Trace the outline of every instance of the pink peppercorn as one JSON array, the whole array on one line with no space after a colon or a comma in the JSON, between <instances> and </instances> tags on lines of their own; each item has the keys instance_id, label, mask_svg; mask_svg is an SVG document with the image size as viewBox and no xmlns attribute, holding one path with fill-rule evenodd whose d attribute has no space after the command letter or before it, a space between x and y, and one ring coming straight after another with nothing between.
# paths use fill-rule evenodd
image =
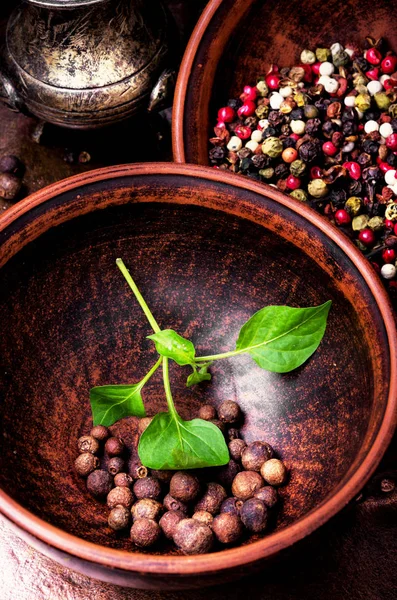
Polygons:
<instances>
[{"instance_id":1,"label":"pink peppercorn","mask_svg":"<svg viewBox=\"0 0 397 600\"><path fill-rule=\"evenodd\" d=\"M270 73L266 78L266 83L269 89L274 90L279 89L280 79L275 73Z\"/></svg>"},{"instance_id":2,"label":"pink peppercorn","mask_svg":"<svg viewBox=\"0 0 397 600\"><path fill-rule=\"evenodd\" d=\"M310 175L312 179L320 179L322 175L322 171L320 167L316 166L314 166L311 168Z\"/></svg>"},{"instance_id":3,"label":"pink peppercorn","mask_svg":"<svg viewBox=\"0 0 397 600\"><path fill-rule=\"evenodd\" d=\"M380 52L375 48L371 48L366 52L365 57L368 62L373 65L378 65L380 64L382 60L382 56Z\"/></svg>"},{"instance_id":4,"label":"pink peppercorn","mask_svg":"<svg viewBox=\"0 0 397 600\"><path fill-rule=\"evenodd\" d=\"M395 250L391 248L388 248L384 250L382 254L382 258L385 263L393 263L396 259L396 254Z\"/></svg>"},{"instance_id":5,"label":"pink peppercorn","mask_svg":"<svg viewBox=\"0 0 397 600\"><path fill-rule=\"evenodd\" d=\"M394 168L387 163L383 161L377 159L377 162L380 170L384 173Z\"/></svg>"},{"instance_id":6,"label":"pink peppercorn","mask_svg":"<svg viewBox=\"0 0 397 600\"><path fill-rule=\"evenodd\" d=\"M288 189L294 190L300 188L301 184L301 179L291 174L292 175L289 175L286 181L286 186L287 184Z\"/></svg>"},{"instance_id":7,"label":"pink peppercorn","mask_svg":"<svg viewBox=\"0 0 397 600\"><path fill-rule=\"evenodd\" d=\"M313 64L312 63L311 68L313 73L318 76L320 73L320 68L322 63L321 62L317 62Z\"/></svg>"},{"instance_id":8,"label":"pink peppercorn","mask_svg":"<svg viewBox=\"0 0 397 600\"><path fill-rule=\"evenodd\" d=\"M397 224L395 224L394 229L394 233L397 237Z\"/></svg>"},{"instance_id":9,"label":"pink peppercorn","mask_svg":"<svg viewBox=\"0 0 397 600\"><path fill-rule=\"evenodd\" d=\"M397 56L393 55L389 55L384 58L381 64L381 68L383 73L387 74L391 74L395 72L397 68Z\"/></svg>"},{"instance_id":10,"label":"pink peppercorn","mask_svg":"<svg viewBox=\"0 0 397 600\"><path fill-rule=\"evenodd\" d=\"M247 117L251 116L255 113L256 107L255 103L253 101L249 100L248 100L238 109L237 113L240 118L243 117Z\"/></svg>"},{"instance_id":11,"label":"pink peppercorn","mask_svg":"<svg viewBox=\"0 0 397 600\"><path fill-rule=\"evenodd\" d=\"M334 144L330 141L328 141L324 143L322 147L323 153L328 156L334 156L338 151L338 150Z\"/></svg>"},{"instance_id":12,"label":"pink peppercorn","mask_svg":"<svg viewBox=\"0 0 397 600\"><path fill-rule=\"evenodd\" d=\"M335 220L338 225L346 225L350 223L351 222L351 218L349 214L346 210L342 209L341 209L337 211L336 212L334 216Z\"/></svg>"},{"instance_id":13,"label":"pink peppercorn","mask_svg":"<svg viewBox=\"0 0 397 600\"><path fill-rule=\"evenodd\" d=\"M288 136L295 141L298 141L301 137L300 135L295 133L292 133Z\"/></svg>"},{"instance_id":14,"label":"pink peppercorn","mask_svg":"<svg viewBox=\"0 0 397 600\"><path fill-rule=\"evenodd\" d=\"M378 80L379 78L379 68L373 68L365 73L367 77L371 80Z\"/></svg>"},{"instance_id":15,"label":"pink peppercorn","mask_svg":"<svg viewBox=\"0 0 397 600\"><path fill-rule=\"evenodd\" d=\"M390 219L385 219L385 220L384 224L387 229L393 229L394 225L393 221L389 220Z\"/></svg>"},{"instance_id":16,"label":"pink peppercorn","mask_svg":"<svg viewBox=\"0 0 397 600\"><path fill-rule=\"evenodd\" d=\"M360 165L356 162L348 161L350 162L344 162L343 167L347 169L351 178L356 180L360 179L361 175L361 169Z\"/></svg>"},{"instance_id":17,"label":"pink peppercorn","mask_svg":"<svg viewBox=\"0 0 397 600\"><path fill-rule=\"evenodd\" d=\"M397 86L397 82L391 78L384 81L383 85L385 89L386 90L391 89Z\"/></svg>"},{"instance_id":18,"label":"pink peppercorn","mask_svg":"<svg viewBox=\"0 0 397 600\"><path fill-rule=\"evenodd\" d=\"M226 106L219 109L218 114L218 121L225 122L223 123L228 123L232 122L235 118L235 111L230 107Z\"/></svg>"},{"instance_id":19,"label":"pink peppercorn","mask_svg":"<svg viewBox=\"0 0 397 600\"><path fill-rule=\"evenodd\" d=\"M374 233L371 229L367 228L360 231L358 238L363 245L367 246L371 246L373 245L375 241L375 237Z\"/></svg>"},{"instance_id":20,"label":"pink peppercorn","mask_svg":"<svg viewBox=\"0 0 397 600\"><path fill-rule=\"evenodd\" d=\"M396 151L397 149L397 135L396 133L392 133L386 140L386 146L393 151Z\"/></svg>"},{"instance_id":21,"label":"pink peppercorn","mask_svg":"<svg viewBox=\"0 0 397 600\"><path fill-rule=\"evenodd\" d=\"M299 67L303 68L305 72L305 74L303 80L304 82L309 83L311 82L313 77L313 73L311 65L307 64L300 64Z\"/></svg>"},{"instance_id":22,"label":"pink peppercorn","mask_svg":"<svg viewBox=\"0 0 397 600\"><path fill-rule=\"evenodd\" d=\"M257 88L253 87L247 85L247 86L244 87L244 101L251 100L249 101L253 101L256 100L257 96Z\"/></svg>"},{"instance_id":23,"label":"pink peppercorn","mask_svg":"<svg viewBox=\"0 0 397 600\"><path fill-rule=\"evenodd\" d=\"M250 127L241 125L238 125L235 129L234 134L243 140L249 139L251 137L252 131Z\"/></svg>"}]
</instances>

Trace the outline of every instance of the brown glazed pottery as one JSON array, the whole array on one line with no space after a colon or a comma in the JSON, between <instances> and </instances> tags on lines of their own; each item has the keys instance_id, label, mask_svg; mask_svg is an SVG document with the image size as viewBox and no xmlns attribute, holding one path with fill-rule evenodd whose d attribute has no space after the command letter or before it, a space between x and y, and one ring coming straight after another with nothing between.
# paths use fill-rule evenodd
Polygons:
<instances>
[{"instance_id":1,"label":"brown glazed pottery","mask_svg":"<svg viewBox=\"0 0 397 600\"><path fill-rule=\"evenodd\" d=\"M382 285L359 251L342 235L311 210L275 190L241 177L201 167L158 163L106 168L59 182L23 200L0 217L0 461L0 511L24 539L49 556L70 567L100 579L132 587L172 589L207 585L243 575L290 546L299 547L301 541L352 500L374 471L391 438L395 426L397 349L396 332L391 309ZM183 418L190 419L203 401L218 404L226 399L238 400L246 416L241 434L248 440L263 439L271 443L290 469L290 482L281 490L282 508L268 535L244 541L244 545L201 556L183 557L165 543L152 552L141 552L107 527L107 508L87 494L84 481L73 472L77 438L91 429L89 389L96 384L137 382L155 361L154 346L146 338L150 331L138 305L114 263L118 256L124 259L161 327L174 329L194 341L199 353L232 349L241 326L254 312L268 304L310 306L333 300L326 334L316 354L299 369L283 376L263 371L247 356L216 363L212 382L186 389L187 369L170 367L175 401ZM156 375L143 392L149 414L166 408L161 377ZM111 430L131 443L137 440L137 421L132 417L115 424Z\"/></svg>"},{"instance_id":2,"label":"brown glazed pottery","mask_svg":"<svg viewBox=\"0 0 397 600\"><path fill-rule=\"evenodd\" d=\"M229 98L238 97L242 92L244 85L251 85L257 81L258 76L265 74L273 62L280 67L298 64L301 51L305 48L314 48L338 41L342 43L353 42L362 45L366 36L385 37L392 49L397 50L397 29L393 25L397 19L397 3L389 0L378 0L375 5L371 0L327 0L280 0L273 2L262 0L210 0L193 33L186 49L179 73L174 103L173 122L173 151L175 161L208 165L208 140L213 134L217 111Z\"/></svg>"}]
</instances>

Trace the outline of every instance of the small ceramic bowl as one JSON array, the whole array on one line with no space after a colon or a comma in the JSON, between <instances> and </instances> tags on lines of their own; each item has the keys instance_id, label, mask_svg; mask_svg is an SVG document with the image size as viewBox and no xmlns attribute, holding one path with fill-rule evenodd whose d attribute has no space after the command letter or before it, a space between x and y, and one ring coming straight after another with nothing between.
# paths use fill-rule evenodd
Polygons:
<instances>
[{"instance_id":1,"label":"small ceramic bowl","mask_svg":"<svg viewBox=\"0 0 397 600\"><path fill-rule=\"evenodd\" d=\"M76 570L120 585L167 589L201 586L237 577L303 539L343 508L360 490L375 469L393 434L396 410L396 332L390 305L378 278L355 247L314 212L273 189L234 175L199 167L164 164L148 164L102 169L57 183L20 202L0 217L0 461L0 510L17 532L43 553ZM127 538L113 534L107 525L107 507L88 495L84 481L73 471L77 438L91 429L89 389L97 384L137 382L155 359L145 318L114 263L118 256L124 259L161 327L174 329L193 340L200 353L232 349L241 325L257 310L271 303L310 307L331 299L333 303L325 336L317 352L300 368L284 376L263 371L247 356L226 360L213 366L213 382L187 389L185 385L187 369L171 368L174 399L183 418L191 418L203 402L217 404L228 398L238 401L245 415L242 434L246 440L267 439L290 469L290 482L280 490L282 501L277 520L267 535L254 537L242 545L199 556L181 556L169 546L161 545L152 552L137 551ZM166 408L160 375L152 380L143 393L150 414ZM131 418L113 425L112 431L131 442L137 439L137 419Z\"/></svg>"}]
</instances>

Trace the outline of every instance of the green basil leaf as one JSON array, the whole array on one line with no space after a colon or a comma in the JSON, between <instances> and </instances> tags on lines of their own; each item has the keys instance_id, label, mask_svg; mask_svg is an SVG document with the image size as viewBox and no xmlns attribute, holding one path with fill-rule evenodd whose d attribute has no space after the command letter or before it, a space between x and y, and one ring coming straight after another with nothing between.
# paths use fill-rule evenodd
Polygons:
<instances>
[{"instance_id":1,"label":"green basil leaf","mask_svg":"<svg viewBox=\"0 0 397 600\"><path fill-rule=\"evenodd\" d=\"M319 306L307 308L294 308L286 306L268 306L258 311L245 323L240 332L236 345L236 350L242 350L249 354L260 367L269 371L281 373L288 372L302 365L317 349L325 332L327 318L331 305L331 300Z\"/></svg>"},{"instance_id":2,"label":"green basil leaf","mask_svg":"<svg viewBox=\"0 0 397 600\"><path fill-rule=\"evenodd\" d=\"M210 381L212 377L210 373L208 373L209 364L208 366L203 367L197 371L197 370L188 376L186 386L189 387L200 383L204 381Z\"/></svg>"},{"instance_id":3,"label":"green basil leaf","mask_svg":"<svg viewBox=\"0 0 397 600\"><path fill-rule=\"evenodd\" d=\"M229 452L223 435L217 426L207 421L196 419L189 421L183 421L178 415L169 413L158 413L141 436L138 448L138 453L142 464L149 468L159 470L164 469L181 470L223 465L229 462Z\"/></svg>"},{"instance_id":4,"label":"green basil leaf","mask_svg":"<svg viewBox=\"0 0 397 600\"><path fill-rule=\"evenodd\" d=\"M130 416L144 417L146 415L144 405L142 400L141 391L147 379L145 379L138 383L131 385L110 385L94 387L90 391L90 401L92 412L94 426L99 425L109 426L120 419Z\"/></svg>"},{"instance_id":5,"label":"green basil leaf","mask_svg":"<svg viewBox=\"0 0 397 600\"><path fill-rule=\"evenodd\" d=\"M146 337L154 341L158 353L162 356L173 359L178 365L186 365L194 362L195 354L195 348L192 342L182 337L177 333L170 329L166 329Z\"/></svg>"}]
</instances>

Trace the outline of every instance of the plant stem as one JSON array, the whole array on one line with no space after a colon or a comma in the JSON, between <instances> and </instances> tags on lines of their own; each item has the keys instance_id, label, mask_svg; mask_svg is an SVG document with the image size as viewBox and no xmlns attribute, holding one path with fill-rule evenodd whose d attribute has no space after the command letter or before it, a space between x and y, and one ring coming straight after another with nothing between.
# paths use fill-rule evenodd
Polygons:
<instances>
[{"instance_id":1,"label":"plant stem","mask_svg":"<svg viewBox=\"0 0 397 600\"><path fill-rule=\"evenodd\" d=\"M198 362L205 362L209 361L210 362L221 359L228 358L241 354L246 353L247 349L245 347L244 349L231 351L219 354L202 357L195 357L195 361ZM253 346L255 347L259 346L258 344L257 346ZM261 344L259 345L263 345L265 344Z\"/></svg>"},{"instance_id":2,"label":"plant stem","mask_svg":"<svg viewBox=\"0 0 397 600\"><path fill-rule=\"evenodd\" d=\"M175 408L170 385L169 376L169 369L168 358L163 357L163 373L164 387L166 395L168 407L170 413L177 422L179 417L179 416Z\"/></svg>"},{"instance_id":3,"label":"plant stem","mask_svg":"<svg viewBox=\"0 0 397 600\"><path fill-rule=\"evenodd\" d=\"M162 362L162 357L160 356L159 358L153 367L152 367L141 381L142 387L144 386L156 371L158 369Z\"/></svg>"},{"instance_id":4,"label":"plant stem","mask_svg":"<svg viewBox=\"0 0 397 600\"><path fill-rule=\"evenodd\" d=\"M116 259L116 264L124 276L127 282L134 294L155 333L160 332L160 328L139 290L129 272L121 258Z\"/></svg>"}]
</instances>

